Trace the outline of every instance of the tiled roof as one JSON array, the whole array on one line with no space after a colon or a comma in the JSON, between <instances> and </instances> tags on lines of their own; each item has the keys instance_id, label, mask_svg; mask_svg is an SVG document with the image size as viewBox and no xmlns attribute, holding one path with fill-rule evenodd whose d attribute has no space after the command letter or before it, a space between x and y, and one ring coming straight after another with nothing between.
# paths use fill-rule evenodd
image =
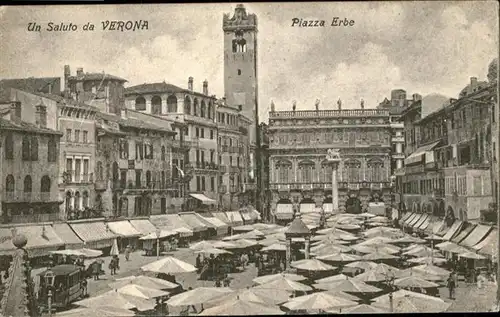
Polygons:
<instances>
[{"instance_id":1,"label":"tiled roof","mask_svg":"<svg viewBox=\"0 0 500 317\"><path fill-rule=\"evenodd\" d=\"M311 233L309 229L306 225L301 219L300 217L295 217L295 218L290 225L290 226L286 232L286 234L299 235L304 235L309 234Z\"/></svg>"},{"instance_id":2,"label":"tiled roof","mask_svg":"<svg viewBox=\"0 0 500 317\"><path fill-rule=\"evenodd\" d=\"M42 134L49 134L62 135L62 133L61 132L46 128L37 127L36 125L26 122L22 121L16 122L0 118L0 129L20 131L23 132L32 132Z\"/></svg>"},{"instance_id":3,"label":"tiled roof","mask_svg":"<svg viewBox=\"0 0 500 317\"><path fill-rule=\"evenodd\" d=\"M96 111L100 110L96 107L69 98L65 98L62 96L54 94L50 94L41 92L36 92L26 91L29 93L58 102L58 103L78 107L85 108Z\"/></svg>"},{"instance_id":4,"label":"tiled roof","mask_svg":"<svg viewBox=\"0 0 500 317\"><path fill-rule=\"evenodd\" d=\"M159 93L173 93L182 92L205 97L211 97L201 93L182 88L175 85L164 82L158 83L147 83L139 85L129 87L125 88L125 94L128 95L138 94Z\"/></svg>"},{"instance_id":5,"label":"tiled roof","mask_svg":"<svg viewBox=\"0 0 500 317\"><path fill-rule=\"evenodd\" d=\"M116 76L104 73L85 73L81 76L71 76L70 75L69 80L76 81L91 81L104 80L102 79L109 80L113 80L123 82L127 82L127 80Z\"/></svg>"},{"instance_id":6,"label":"tiled roof","mask_svg":"<svg viewBox=\"0 0 500 317\"><path fill-rule=\"evenodd\" d=\"M29 78L7 79L0 80L0 87L5 88L13 88L28 91L38 91L49 92L49 84L52 84L52 93L60 93L60 81L61 81L60 77L40 77L38 78L32 77Z\"/></svg>"},{"instance_id":7,"label":"tiled roof","mask_svg":"<svg viewBox=\"0 0 500 317\"><path fill-rule=\"evenodd\" d=\"M141 129L155 130L157 131L175 133L168 128L159 126L146 122L131 118L127 118L125 119L119 116L101 112L99 112L98 117L102 118L102 119L118 123L120 125L125 127L129 127Z\"/></svg>"}]
</instances>

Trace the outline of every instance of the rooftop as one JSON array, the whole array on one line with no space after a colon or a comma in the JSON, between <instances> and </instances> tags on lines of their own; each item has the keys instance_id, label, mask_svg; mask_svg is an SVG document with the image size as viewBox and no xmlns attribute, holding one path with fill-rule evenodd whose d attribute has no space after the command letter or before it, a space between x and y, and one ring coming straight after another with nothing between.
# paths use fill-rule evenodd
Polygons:
<instances>
[{"instance_id":1,"label":"rooftop","mask_svg":"<svg viewBox=\"0 0 500 317\"><path fill-rule=\"evenodd\" d=\"M385 109L344 109L342 110L307 110L285 111L275 111L269 113L269 119L280 119L314 117L336 117L334 118L343 117L367 117L371 116L382 117L389 117L389 111Z\"/></svg>"},{"instance_id":2,"label":"rooftop","mask_svg":"<svg viewBox=\"0 0 500 317\"><path fill-rule=\"evenodd\" d=\"M287 235L310 235L311 231L310 230L302 220L300 216L301 215L297 215L290 225L288 229L285 233Z\"/></svg>"},{"instance_id":3,"label":"rooftop","mask_svg":"<svg viewBox=\"0 0 500 317\"><path fill-rule=\"evenodd\" d=\"M125 88L125 95L135 95L157 93L187 93L196 95L200 96L213 98L213 97L205 95L201 93L182 88L175 85L164 82L158 83L146 83Z\"/></svg>"},{"instance_id":4,"label":"rooftop","mask_svg":"<svg viewBox=\"0 0 500 317\"><path fill-rule=\"evenodd\" d=\"M22 132L29 132L41 134L45 134L62 135L62 133L48 128L37 127L36 125L26 122L22 121L18 121L16 122L0 118L0 129L5 130L17 131Z\"/></svg>"},{"instance_id":5,"label":"rooftop","mask_svg":"<svg viewBox=\"0 0 500 317\"><path fill-rule=\"evenodd\" d=\"M32 77L27 78L9 79L4 79L0 80L0 88L14 88L22 90L31 91L40 91L49 92L49 87L52 83L51 89L53 93L59 93L61 88L60 87L60 77L37 77L39 78Z\"/></svg>"},{"instance_id":6,"label":"rooftop","mask_svg":"<svg viewBox=\"0 0 500 317\"><path fill-rule=\"evenodd\" d=\"M83 108L86 108L90 110L99 111L99 109L98 108L73 99L63 97L63 96L58 95L54 94L50 94L41 92L37 92L27 91L29 93L51 100L56 101L58 104L71 106Z\"/></svg>"},{"instance_id":7,"label":"rooftop","mask_svg":"<svg viewBox=\"0 0 500 317\"><path fill-rule=\"evenodd\" d=\"M79 76L70 76L69 79L71 81L93 81L110 80L122 82L127 82L127 80L110 74L107 74L103 72L104 73L85 73Z\"/></svg>"},{"instance_id":8,"label":"rooftop","mask_svg":"<svg viewBox=\"0 0 500 317\"><path fill-rule=\"evenodd\" d=\"M99 111L98 116L102 119L118 123L120 126L134 128L138 129L153 130L173 134L177 133L168 128L159 126L143 121L131 118L123 118L117 115L100 112Z\"/></svg>"}]
</instances>

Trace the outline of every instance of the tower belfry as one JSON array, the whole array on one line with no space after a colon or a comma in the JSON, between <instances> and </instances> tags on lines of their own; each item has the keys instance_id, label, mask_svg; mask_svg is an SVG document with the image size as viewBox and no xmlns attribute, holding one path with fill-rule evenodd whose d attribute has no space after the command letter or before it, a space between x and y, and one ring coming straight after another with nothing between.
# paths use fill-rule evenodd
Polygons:
<instances>
[{"instance_id":1,"label":"tower belfry","mask_svg":"<svg viewBox=\"0 0 500 317\"><path fill-rule=\"evenodd\" d=\"M257 18L255 14L248 14L245 8L242 4L238 4L232 14L224 14L223 19L224 45L224 86L226 101L229 106L241 109L243 115L255 123L257 119L258 110L257 101L258 96L257 73ZM256 133L255 129L251 129L249 134L250 142L255 144L256 140Z\"/></svg>"}]
</instances>

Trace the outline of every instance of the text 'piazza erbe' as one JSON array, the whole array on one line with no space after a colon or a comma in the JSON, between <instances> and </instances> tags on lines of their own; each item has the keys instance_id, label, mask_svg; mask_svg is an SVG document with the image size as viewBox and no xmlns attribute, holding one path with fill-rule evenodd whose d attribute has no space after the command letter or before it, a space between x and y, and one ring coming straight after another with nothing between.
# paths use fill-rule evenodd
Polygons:
<instances>
[{"instance_id":1,"label":"text 'piazza erbe'","mask_svg":"<svg viewBox=\"0 0 500 317\"><path fill-rule=\"evenodd\" d=\"M325 20L307 19L298 18L294 18L293 17L291 26L294 27L323 27L327 26L326 22ZM355 22L353 19L343 18L337 17L333 17L330 26L335 27L350 27L354 26Z\"/></svg>"},{"instance_id":2,"label":"text 'piazza erbe'","mask_svg":"<svg viewBox=\"0 0 500 317\"><path fill-rule=\"evenodd\" d=\"M45 28L42 29L42 25L35 22L29 22L27 28L27 30L31 32L40 32L43 30L50 32L73 32L82 30L85 31L96 31L96 25L90 22L85 23L81 26L72 22L68 23L64 23L62 22L58 23L50 22L46 24ZM105 20L97 24L97 28L103 31L119 31L123 32L128 31L149 30L149 24L147 20L125 21Z\"/></svg>"}]
</instances>

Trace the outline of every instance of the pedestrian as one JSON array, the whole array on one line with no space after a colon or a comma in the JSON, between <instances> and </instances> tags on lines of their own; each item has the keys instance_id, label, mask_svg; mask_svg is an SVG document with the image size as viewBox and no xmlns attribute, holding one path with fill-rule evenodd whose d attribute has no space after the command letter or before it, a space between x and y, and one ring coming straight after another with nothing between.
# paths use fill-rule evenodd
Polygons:
<instances>
[{"instance_id":1,"label":"pedestrian","mask_svg":"<svg viewBox=\"0 0 500 317\"><path fill-rule=\"evenodd\" d=\"M219 277L217 277L215 283L215 287L221 287L221 281Z\"/></svg>"},{"instance_id":2,"label":"pedestrian","mask_svg":"<svg viewBox=\"0 0 500 317\"><path fill-rule=\"evenodd\" d=\"M131 251L131 247L130 245L126 245L128 246L126 247L124 252L126 261L129 261L129 259Z\"/></svg>"},{"instance_id":3,"label":"pedestrian","mask_svg":"<svg viewBox=\"0 0 500 317\"><path fill-rule=\"evenodd\" d=\"M229 287L230 285L231 280L227 273L224 276L224 278L223 283L224 287Z\"/></svg>"},{"instance_id":4,"label":"pedestrian","mask_svg":"<svg viewBox=\"0 0 500 317\"><path fill-rule=\"evenodd\" d=\"M196 258L196 267L198 270L199 271L201 269L202 265L201 254L198 254Z\"/></svg>"},{"instance_id":5,"label":"pedestrian","mask_svg":"<svg viewBox=\"0 0 500 317\"><path fill-rule=\"evenodd\" d=\"M91 265L93 277L94 277L94 280L99 280L100 269L100 265L99 265L98 261L94 261Z\"/></svg>"},{"instance_id":6,"label":"pedestrian","mask_svg":"<svg viewBox=\"0 0 500 317\"><path fill-rule=\"evenodd\" d=\"M447 286L449 290L449 297L450 299L454 299L454 295L456 284L455 285L455 280L453 276L454 271L449 276L447 280Z\"/></svg>"},{"instance_id":7,"label":"pedestrian","mask_svg":"<svg viewBox=\"0 0 500 317\"><path fill-rule=\"evenodd\" d=\"M110 270L110 274L113 275L115 274L116 270L115 261L116 263L115 257L114 257L112 258L111 258L110 262L108 266L108 267Z\"/></svg>"}]
</instances>

